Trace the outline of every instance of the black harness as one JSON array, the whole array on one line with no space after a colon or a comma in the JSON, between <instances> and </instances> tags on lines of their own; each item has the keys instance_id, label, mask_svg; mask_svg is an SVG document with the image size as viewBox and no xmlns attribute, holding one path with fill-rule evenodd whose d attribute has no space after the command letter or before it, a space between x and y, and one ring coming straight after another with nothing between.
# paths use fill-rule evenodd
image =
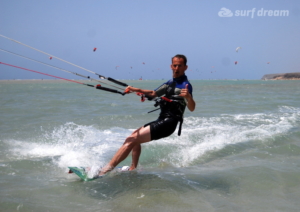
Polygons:
<instances>
[{"instance_id":1,"label":"black harness","mask_svg":"<svg viewBox=\"0 0 300 212\"><path fill-rule=\"evenodd\" d=\"M155 111L159 109L161 110L159 117L159 119L164 119L170 117L177 119L179 122L178 136L180 136L183 122L183 114L185 110L186 104L184 98L175 95L176 82L172 80L168 83L168 87L166 88L166 92L164 97L158 97L154 99L155 103L154 105L155 107L160 106L160 108L147 112L149 113ZM144 127L152 123L154 122L147 123Z\"/></svg>"}]
</instances>

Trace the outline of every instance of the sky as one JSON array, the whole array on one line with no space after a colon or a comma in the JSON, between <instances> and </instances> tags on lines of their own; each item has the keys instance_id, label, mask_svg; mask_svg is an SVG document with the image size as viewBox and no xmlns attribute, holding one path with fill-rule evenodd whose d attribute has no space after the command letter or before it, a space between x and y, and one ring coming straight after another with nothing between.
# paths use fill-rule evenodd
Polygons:
<instances>
[{"instance_id":1,"label":"sky","mask_svg":"<svg viewBox=\"0 0 300 212\"><path fill-rule=\"evenodd\" d=\"M261 79L264 74L295 72L300 72L300 0L294 0L155 0L52 0L48 1L32 0L0 0L0 35L8 38L0 37L0 62L69 79L83 79L77 76L15 55L16 54L69 71L96 78L96 73L117 79L168 79L172 77L170 66L172 57L177 54L185 54L188 59L188 67L186 74L189 79L247 79L252 80ZM0 79L51 79L51 77L0 64ZM89 72L54 58L50 60L49 56L10 40L12 39L91 71ZM13 55L2 50L13 52ZM237 46L241 48L236 52Z\"/></svg>"}]
</instances>

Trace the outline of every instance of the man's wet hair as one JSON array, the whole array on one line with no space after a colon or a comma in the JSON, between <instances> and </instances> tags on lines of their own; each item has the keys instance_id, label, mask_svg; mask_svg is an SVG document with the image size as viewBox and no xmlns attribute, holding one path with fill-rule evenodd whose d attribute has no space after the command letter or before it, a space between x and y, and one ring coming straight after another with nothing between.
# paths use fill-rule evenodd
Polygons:
<instances>
[{"instance_id":1,"label":"man's wet hair","mask_svg":"<svg viewBox=\"0 0 300 212\"><path fill-rule=\"evenodd\" d=\"M172 56L172 61L173 63L173 59L176 58L180 58L184 60L184 65L188 64L187 63L187 59L186 56L181 54L179 54L175 55L173 58Z\"/></svg>"}]
</instances>

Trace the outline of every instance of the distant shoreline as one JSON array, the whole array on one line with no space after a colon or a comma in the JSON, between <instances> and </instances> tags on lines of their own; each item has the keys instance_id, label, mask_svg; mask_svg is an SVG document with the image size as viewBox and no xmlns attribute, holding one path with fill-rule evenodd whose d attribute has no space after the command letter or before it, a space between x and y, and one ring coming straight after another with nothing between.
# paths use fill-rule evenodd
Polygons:
<instances>
[{"instance_id":1,"label":"distant shoreline","mask_svg":"<svg viewBox=\"0 0 300 212\"><path fill-rule=\"evenodd\" d=\"M298 78L285 78L280 75L284 75L285 74L268 74L268 75L264 75L261 79L191 79L192 81L196 80L194 81L247 81L266 80L300 80L300 77ZM66 83L70 83L70 81L68 81L60 79L0 79L0 83L28 83L32 82L41 83L45 82L46 83L59 83L63 82ZM143 80L129 79L121 79L121 81L131 81L138 82L157 81L164 81L166 80L158 79L147 79ZM85 83L88 82L95 83L97 82L85 79L69 79L76 81ZM273 75L271 77L269 76L267 76L269 75ZM273 76L275 76L276 75L275 79ZM299 74L300 75L300 72L298 72Z\"/></svg>"}]
</instances>

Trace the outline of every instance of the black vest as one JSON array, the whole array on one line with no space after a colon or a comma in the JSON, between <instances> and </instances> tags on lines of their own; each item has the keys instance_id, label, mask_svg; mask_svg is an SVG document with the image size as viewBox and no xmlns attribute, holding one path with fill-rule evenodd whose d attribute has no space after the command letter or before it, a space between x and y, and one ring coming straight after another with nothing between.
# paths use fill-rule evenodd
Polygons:
<instances>
[{"instance_id":1,"label":"black vest","mask_svg":"<svg viewBox=\"0 0 300 212\"><path fill-rule=\"evenodd\" d=\"M160 113L159 118L162 119L170 117L175 118L179 121L180 125L179 126L178 134L180 137L181 131L181 129L183 121L183 115L186 107L186 103L183 97L175 96L174 97L175 93L176 83L175 81L170 81L166 90L165 97L171 100L172 100L172 102L164 101L161 102L160 105L161 112Z\"/></svg>"}]
</instances>

